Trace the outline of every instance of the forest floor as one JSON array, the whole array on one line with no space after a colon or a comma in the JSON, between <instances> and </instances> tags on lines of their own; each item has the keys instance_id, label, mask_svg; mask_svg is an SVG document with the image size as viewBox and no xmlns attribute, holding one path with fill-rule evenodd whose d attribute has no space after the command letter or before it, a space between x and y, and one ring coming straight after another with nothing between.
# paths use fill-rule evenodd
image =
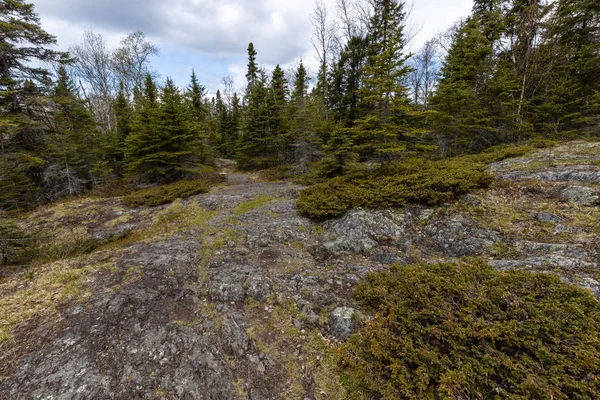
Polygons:
<instances>
[{"instance_id":1,"label":"forest floor","mask_svg":"<svg viewBox=\"0 0 600 400\"><path fill-rule=\"evenodd\" d=\"M366 273L388 269L390 265L454 260L464 257L484 258L499 269L517 268L555 274L600 296L600 207L594 197L600 189L600 143L574 142L489 166L498 179L490 188L465 196L455 203L431 209L413 205L399 210L353 210L341 219L318 224L298 215L295 203L302 186L288 182L262 182L258 176L227 171L227 181L210 192L158 207L127 207L120 198L78 198L45 206L23 217L19 223L30 233L53 231L56 236L44 257L25 269L16 269L0 278L0 399L343 399L347 397L336 364L337 322L331 312L338 307L355 307L351 291ZM97 240L103 244L87 254L72 256L73 250Z\"/></svg>"}]
</instances>

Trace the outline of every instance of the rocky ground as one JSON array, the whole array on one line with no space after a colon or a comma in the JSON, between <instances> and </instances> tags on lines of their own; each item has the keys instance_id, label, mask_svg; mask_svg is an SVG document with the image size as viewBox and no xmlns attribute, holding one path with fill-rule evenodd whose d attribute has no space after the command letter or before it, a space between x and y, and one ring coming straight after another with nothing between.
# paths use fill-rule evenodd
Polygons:
<instances>
[{"instance_id":1,"label":"rocky ground","mask_svg":"<svg viewBox=\"0 0 600 400\"><path fill-rule=\"evenodd\" d=\"M351 296L352 289L367 272L382 270L396 263L430 262L480 256L499 269L518 268L557 275L600 295L600 212L598 193L600 186L600 143L572 143L492 165L490 170L499 178L492 188L466 196L458 202L434 209L412 206L399 210L368 211L355 209L339 220L318 224L298 215L294 202L302 187L288 182L262 182L253 176L229 173L227 183L207 194L155 208L127 208L119 198L106 199L82 198L46 207L22 219L28 231L57 231L56 242L71 245L90 239L112 239L93 253L64 260L58 250L51 260L26 271L16 271L0 280L0 399L342 399L346 396L336 369L333 348L353 330L357 316Z\"/></svg>"}]
</instances>

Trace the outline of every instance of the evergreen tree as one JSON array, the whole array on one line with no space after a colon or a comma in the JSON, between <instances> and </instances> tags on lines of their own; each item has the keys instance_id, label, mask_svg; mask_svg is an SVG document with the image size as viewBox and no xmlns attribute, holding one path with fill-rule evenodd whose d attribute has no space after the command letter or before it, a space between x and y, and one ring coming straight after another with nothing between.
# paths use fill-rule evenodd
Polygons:
<instances>
[{"instance_id":1,"label":"evergreen tree","mask_svg":"<svg viewBox=\"0 0 600 400\"><path fill-rule=\"evenodd\" d=\"M169 182L191 176L195 173L199 165L211 161L206 149L202 141L202 136L197 123L186 105L180 92L171 79L167 79L166 83L160 93L160 105L154 97L156 93L156 86L151 78L147 78L144 90L145 96L134 125L134 129L128 140L128 150L129 170L141 179L153 182Z\"/></svg>"},{"instance_id":2,"label":"evergreen tree","mask_svg":"<svg viewBox=\"0 0 600 400\"><path fill-rule=\"evenodd\" d=\"M304 174L308 172L310 163L318 161L322 148L321 136L327 124L323 110L322 97L317 92L312 96L308 96L309 79L307 71L302 62L301 62L294 76L293 88L290 105L290 131L288 136L291 149L291 154L290 159L294 167L295 172L299 174Z\"/></svg>"},{"instance_id":3,"label":"evergreen tree","mask_svg":"<svg viewBox=\"0 0 600 400\"><path fill-rule=\"evenodd\" d=\"M561 131L585 128L597 118L598 114L591 105L595 94L600 88L600 65L599 61L600 47L600 3L593 0L557 0L554 5L555 10L546 23L545 42L541 47L541 63L552 66L552 70L544 76L540 83L541 88L533 101L535 109L536 125L545 132L556 133Z\"/></svg>"},{"instance_id":4,"label":"evergreen tree","mask_svg":"<svg viewBox=\"0 0 600 400\"><path fill-rule=\"evenodd\" d=\"M204 125L206 124L208 113L206 105L204 101L206 94L206 88L200 84L194 70L192 72L190 79L190 84L187 89L187 99L193 114L199 124Z\"/></svg>"},{"instance_id":5,"label":"evergreen tree","mask_svg":"<svg viewBox=\"0 0 600 400\"><path fill-rule=\"evenodd\" d=\"M367 38L354 37L349 40L334 67L331 74L331 80L329 92L329 105L334 112L336 121L341 122L343 126L348 127L352 126L355 120L360 119L360 98L361 96L360 91L362 80L364 66L367 60L368 42Z\"/></svg>"},{"instance_id":6,"label":"evergreen tree","mask_svg":"<svg viewBox=\"0 0 600 400\"><path fill-rule=\"evenodd\" d=\"M272 73L267 102L269 120L269 135L271 138L267 151L274 154L281 163L285 161L286 135L289 129L289 125L287 112L288 94L288 84L284 72L278 64Z\"/></svg>"},{"instance_id":7,"label":"evergreen tree","mask_svg":"<svg viewBox=\"0 0 600 400\"><path fill-rule=\"evenodd\" d=\"M272 150L272 137L270 126L269 105L267 100L269 96L269 89L267 86L267 78L264 71L259 70L255 60L257 54L251 42L248 49L249 64L248 62L247 85L244 101L245 105L244 119L242 125L242 131L236 147L236 159L240 168L245 169L254 169L267 168L276 165L277 161L277 155Z\"/></svg>"},{"instance_id":8,"label":"evergreen tree","mask_svg":"<svg viewBox=\"0 0 600 400\"><path fill-rule=\"evenodd\" d=\"M223 156L229 158L235 158L236 154L236 146L238 141L241 117L242 112L240 99L236 92L234 94L231 103L231 110L226 115L226 127L223 131L222 142L220 148L220 150Z\"/></svg>"},{"instance_id":9,"label":"evergreen tree","mask_svg":"<svg viewBox=\"0 0 600 400\"><path fill-rule=\"evenodd\" d=\"M125 151L127 144L127 140L133 129L134 115L134 111L127 96L124 85L120 83L120 89L113 106L114 108L116 123L116 128L114 132L106 138L103 148L103 159L100 161L95 169L101 173L107 174L107 172L113 173L118 177L122 177L125 170Z\"/></svg>"},{"instance_id":10,"label":"evergreen tree","mask_svg":"<svg viewBox=\"0 0 600 400\"><path fill-rule=\"evenodd\" d=\"M407 89L400 84L409 72L409 68L405 65L406 57L403 52L404 43L403 24L405 14L403 9L404 3L397 0L374 0L374 12L371 20L369 36L369 60L364 68L363 86L360 90L365 115L355 122L353 130L358 149L364 156L373 157L382 165L394 158L405 149L404 138L408 133L405 122L408 109Z\"/></svg>"},{"instance_id":11,"label":"evergreen tree","mask_svg":"<svg viewBox=\"0 0 600 400\"><path fill-rule=\"evenodd\" d=\"M443 156L447 156L464 150L470 146L487 147L495 142L495 131L491 124L491 118L488 111L482 103L482 94L489 71L488 61L493 51L490 41L485 36L478 18L474 16L465 22L454 34L453 41L441 71L441 79L438 90L432 101L435 110L441 113L437 120L438 145Z\"/></svg>"},{"instance_id":12,"label":"evergreen tree","mask_svg":"<svg viewBox=\"0 0 600 400\"><path fill-rule=\"evenodd\" d=\"M242 132L239 138L236 150L236 158L238 162L238 166L243 169L258 169L272 167L277 163L277 156L269 151L271 137L270 132L268 105L266 100L268 96L267 80L266 75L263 71L260 71L256 80L250 85L245 97L246 106L244 112L244 118L242 126Z\"/></svg>"},{"instance_id":13,"label":"evergreen tree","mask_svg":"<svg viewBox=\"0 0 600 400\"><path fill-rule=\"evenodd\" d=\"M67 57L65 54L51 50L50 46L57 44L55 38L42 29L33 5L22 0L2 0L0 6L0 208L23 208L32 205L40 200L39 194L45 162L43 158L45 125L44 116L46 87L50 86L50 74L48 70L40 66L47 62L54 62Z\"/></svg>"},{"instance_id":14,"label":"evergreen tree","mask_svg":"<svg viewBox=\"0 0 600 400\"><path fill-rule=\"evenodd\" d=\"M98 137L97 127L93 117L88 111L84 103L77 97L74 86L66 71L65 67L61 66L58 71L58 80L53 93L50 98L54 110L51 127L47 140L47 155L48 165L43 174L44 190L48 199L56 199L66 195L74 195L80 193L91 184L91 173L95 159L95 151L98 147L96 141Z\"/></svg>"},{"instance_id":15,"label":"evergreen tree","mask_svg":"<svg viewBox=\"0 0 600 400\"><path fill-rule=\"evenodd\" d=\"M257 65L256 60L257 53L252 42L250 42L247 50L248 54L248 68L246 76L247 81L249 87L253 85L259 77L259 70Z\"/></svg>"},{"instance_id":16,"label":"evergreen tree","mask_svg":"<svg viewBox=\"0 0 600 400\"><path fill-rule=\"evenodd\" d=\"M149 75L147 75L144 82L144 87L136 105L135 116L132 126L132 130L127 139L126 158L129 173L136 175L143 180L150 180L156 177L163 179L161 168L163 164L155 155L161 150L163 144L159 127L159 119L157 99L157 90L153 78Z\"/></svg>"}]
</instances>

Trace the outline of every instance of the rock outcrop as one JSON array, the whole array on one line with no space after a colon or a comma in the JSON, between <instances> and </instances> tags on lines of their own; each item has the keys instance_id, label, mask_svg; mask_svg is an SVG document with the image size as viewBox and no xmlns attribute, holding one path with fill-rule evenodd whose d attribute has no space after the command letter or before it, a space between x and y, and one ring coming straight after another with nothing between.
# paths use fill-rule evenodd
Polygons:
<instances>
[{"instance_id":1,"label":"rock outcrop","mask_svg":"<svg viewBox=\"0 0 600 400\"><path fill-rule=\"evenodd\" d=\"M123 206L118 199L82 199L42 209L22 221L28 229L59 229L61 241L117 237L115 242L93 253L44 265L32 275L17 273L0 282L0 306L5 314L0 320L0 398L15 399L217 399L344 398L330 387L341 388L327 351L330 341L347 339L365 319L353 300L352 290L365 275L399 264L453 261L463 257L481 257L500 270L516 268L541 273L553 273L600 296L600 207L597 203L600 186L600 145L591 143L576 143L493 164L490 168L500 182L489 189L466 195L458 202L433 209L412 205L400 210L352 210L339 220L318 224L298 215L294 202L302 186L281 182L265 183L243 174L228 174L228 184L211 192L166 206L134 209ZM2 342L3 332L11 335Z\"/></svg>"}]
</instances>

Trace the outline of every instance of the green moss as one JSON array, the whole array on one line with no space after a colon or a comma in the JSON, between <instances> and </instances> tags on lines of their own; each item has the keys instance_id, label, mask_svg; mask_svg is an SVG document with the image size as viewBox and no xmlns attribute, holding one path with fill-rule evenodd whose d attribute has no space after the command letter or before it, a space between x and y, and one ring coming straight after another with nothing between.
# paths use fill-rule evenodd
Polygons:
<instances>
[{"instance_id":1,"label":"green moss","mask_svg":"<svg viewBox=\"0 0 600 400\"><path fill-rule=\"evenodd\" d=\"M205 173L202 178L193 180L185 180L166 185L140 190L132 193L124 197L123 202L132 207L148 206L152 207L170 203L178 199L184 199L199 194L208 192L210 187L224 181L225 178L222 175L214 173Z\"/></svg>"},{"instance_id":2,"label":"green moss","mask_svg":"<svg viewBox=\"0 0 600 400\"><path fill-rule=\"evenodd\" d=\"M487 171L486 165L467 158L458 158L449 160L433 161L418 159L409 160L400 164L392 165L371 173L359 173L349 176L335 178L327 182L315 185L303 191L297 203L300 213L316 220L321 220L339 217L353 207L376 209L400 207L410 202L437 205L449 202L472 190L489 186L494 179Z\"/></svg>"},{"instance_id":3,"label":"green moss","mask_svg":"<svg viewBox=\"0 0 600 400\"><path fill-rule=\"evenodd\" d=\"M243 203L239 204L234 211L234 215L238 216L249 212L262 207L277 199L271 196L265 195L261 195L256 198L250 201Z\"/></svg>"},{"instance_id":4,"label":"green moss","mask_svg":"<svg viewBox=\"0 0 600 400\"><path fill-rule=\"evenodd\" d=\"M375 317L345 343L340 355L349 391L357 397L391 399L491 398L498 399L595 399L600 397L600 303L587 291L562 282L557 276L546 274L533 274L521 271L499 272L480 260L456 264L420 265L395 267L390 271L370 275L357 289L355 295L363 309Z\"/></svg>"}]
</instances>

